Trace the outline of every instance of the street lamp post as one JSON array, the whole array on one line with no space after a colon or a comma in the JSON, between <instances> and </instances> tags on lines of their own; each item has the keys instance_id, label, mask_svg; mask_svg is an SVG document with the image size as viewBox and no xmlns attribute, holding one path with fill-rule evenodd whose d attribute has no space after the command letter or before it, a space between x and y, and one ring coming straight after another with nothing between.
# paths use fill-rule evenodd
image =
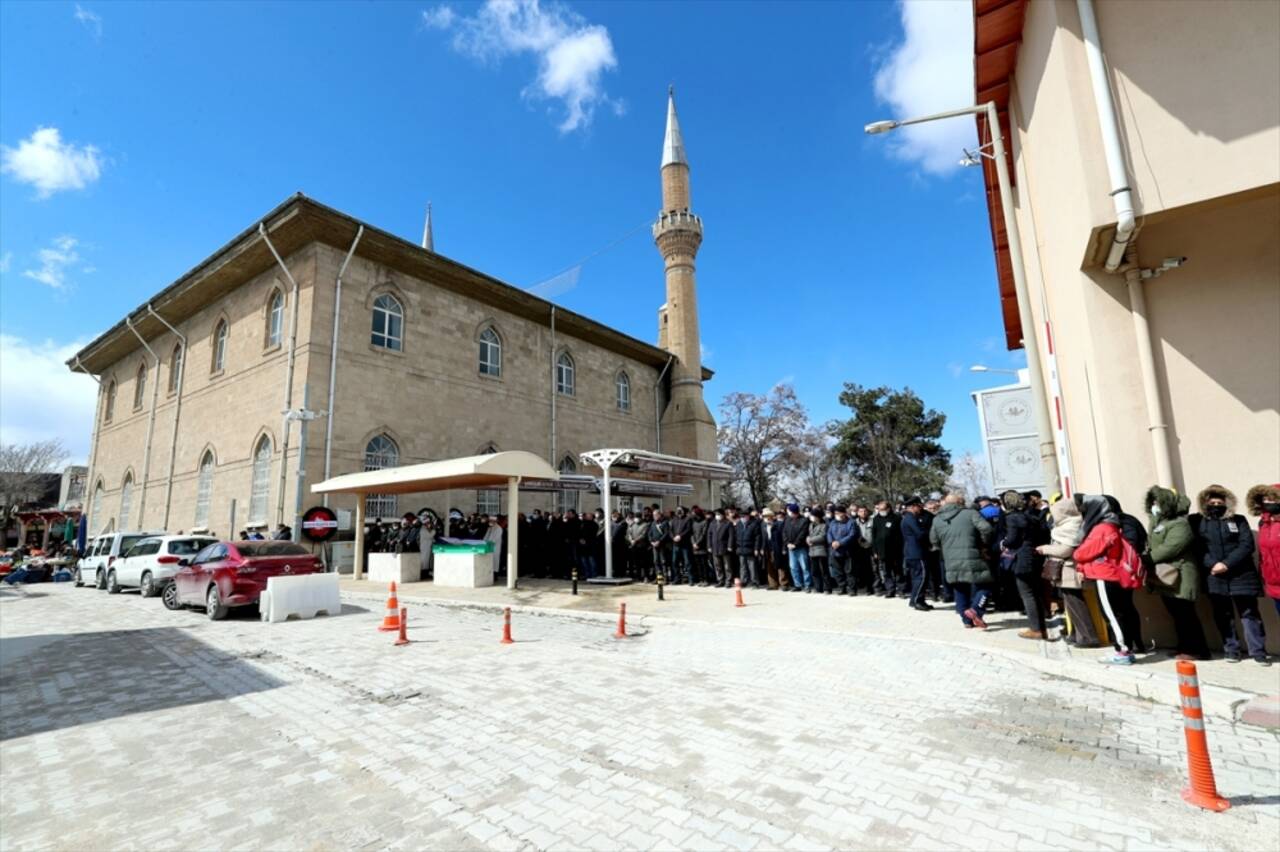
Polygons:
<instances>
[{"instance_id":1,"label":"street lamp post","mask_svg":"<svg viewBox=\"0 0 1280 852\"><path fill-rule=\"evenodd\" d=\"M1018 224L1013 209L1013 199L1002 133L994 100L983 104L911 119L879 121L867 124L864 129L867 134L881 134L904 126L955 117L985 113L991 137L991 152L989 156L979 148L977 155L990 157L995 163L1015 289L1019 317L1026 357L1042 467L1045 477L1057 487L1061 487L1058 463L1052 435L1052 428L1027 284L1023 262ZM966 164L973 161L974 155L967 152Z\"/></svg>"}]
</instances>

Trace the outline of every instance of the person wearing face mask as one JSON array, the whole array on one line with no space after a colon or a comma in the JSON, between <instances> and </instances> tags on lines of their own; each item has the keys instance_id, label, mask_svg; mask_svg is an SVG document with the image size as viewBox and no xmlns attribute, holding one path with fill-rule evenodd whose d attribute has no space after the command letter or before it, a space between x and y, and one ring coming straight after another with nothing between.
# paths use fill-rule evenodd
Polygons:
<instances>
[{"instance_id":1,"label":"person wearing face mask","mask_svg":"<svg viewBox=\"0 0 1280 852\"><path fill-rule=\"evenodd\" d=\"M1251 514L1259 518L1257 538L1257 547L1259 554L1259 566L1266 596L1270 599L1280 615L1280 484L1257 485L1250 489L1246 497L1246 504Z\"/></svg>"},{"instance_id":2,"label":"person wearing face mask","mask_svg":"<svg viewBox=\"0 0 1280 852\"><path fill-rule=\"evenodd\" d=\"M1191 500L1175 491L1154 485L1148 490L1144 502L1150 521L1149 547L1148 554L1153 569L1148 576L1149 584L1159 595L1174 622L1177 657L1184 660L1207 660L1212 658L1194 605L1201 586L1201 576L1195 551L1195 540L1188 517Z\"/></svg>"},{"instance_id":3,"label":"person wearing face mask","mask_svg":"<svg viewBox=\"0 0 1280 852\"><path fill-rule=\"evenodd\" d=\"M786 506L787 516L783 526L783 538L787 551L793 591L797 592L804 591L812 594L813 585L807 541L809 522L807 518L802 516L798 504L791 503Z\"/></svg>"},{"instance_id":4,"label":"person wearing face mask","mask_svg":"<svg viewBox=\"0 0 1280 852\"><path fill-rule=\"evenodd\" d=\"M881 500L876 506L876 513L872 523L872 548L880 569L886 597L909 596L909 589L905 579L902 575L902 559L903 545L899 516L891 511L889 501Z\"/></svg>"},{"instance_id":5,"label":"person wearing face mask","mask_svg":"<svg viewBox=\"0 0 1280 852\"><path fill-rule=\"evenodd\" d=\"M1268 665L1263 625L1257 600L1262 593L1261 578L1253 563L1254 539L1246 517L1235 513L1236 497L1229 489L1217 484L1206 487L1197 497L1199 512L1189 518L1196 536L1201 567L1208 572L1207 585L1215 622L1223 639L1225 656L1228 662L1240 662L1243 650L1236 628L1236 614L1243 625L1245 644L1250 655L1259 664Z\"/></svg>"},{"instance_id":6,"label":"person wearing face mask","mask_svg":"<svg viewBox=\"0 0 1280 852\"><path fill-rule=\"evenodd\" d=\"M1138 633L1140 618L1133 603L1133 590L1141 573L1141 563L1138 555L1121 533L1121 518L1105 495L1089 495L1077 493L1074 498L1082 516L1082 541L1071 555L1082 574L1097 584L1100 601L1112 630L1115 653L1099 660L1106 664L1126 666L1134 663L1134 653L1141 647Z\"/></svg>"},{"instance_id":7,"label":"person wearing face mask","mask_svg":"<svg viewBox=\"0 0 1280 852\"><path fill-rule=\"evenodd\" d=\"M708 528L708 537L714 573L714 582L717 587L726 587L732 585L731 545L734 535L733 524L727 520L723 509L717 509Z\"/></svg>"},{"instance_id":8,"label":"person wearing face mask","mask_svg":"<svg viewBox=\"0 0 1280 852\"><path fill-rule=\"evenodd\" d=\"M827 557L827 524L822 511L815 506L809 512L810 522L805 541L807 546L814 592L832 594L834 584L828 574Z\"/></svg>"},{"instance_id":9,"label":"person wearing face mask","mask_svg":"<svg viewBox=\"0 0 1280 852\"><path fill-rule=\"evenodd\" d=\"M646 509L641 516L632 515L627 531L628 561L628 569L631 577L638 581L649 582L653 575L653 562L648 543L648 535L651 519Z\"/></svg>"},{"instance_id":10,"label":"person wearing face mask","mask_svg":"<svg viewBox=\"0 0 1280 852\"><path fill-rule=\"evenodd\" d=\"M851 595L855 595L860 590L869 595L879 595L884 593L884 588L879 576L873 569L873 555L872 544L873 524L872 515L867 506L857 506L854 513L857 530L857 545L852 552L852 568L853 574Z\"/></svg>"},{"instance_id":11,"label":"person wearing face mask","mask_svg":"<svg viewBox=\"0 0 1280 852\"><path fill-rule=\"evenodd\" d=\"M692 539L693 523L684 506L676 507L674 519L670 522L672 563L672 584L678 586L681 582L693 585L693 543Z\"/></svg>"},{"instance_id":12,"label":"person wearing face mask","mask_svg":"<svg viewBox=\"0 0 1280 852\"><path fill-rule=\"evenodd\" d=\"M694 506L691 513L692 577L691 586L694 582L703 587L709 586L708 578L710 572L709 563L709 521L706 515L698 506Z\"/></svg>"}]
</instances>

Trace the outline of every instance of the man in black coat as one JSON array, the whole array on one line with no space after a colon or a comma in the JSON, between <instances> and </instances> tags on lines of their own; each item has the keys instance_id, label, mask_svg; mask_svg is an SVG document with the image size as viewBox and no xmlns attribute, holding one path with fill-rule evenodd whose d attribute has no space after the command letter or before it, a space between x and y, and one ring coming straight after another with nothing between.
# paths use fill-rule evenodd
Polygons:
<instances>
[{"instance_id":1,"label":"man in black coat","mask_svg":"<svg viewBox=\"0 0 1280 852\"><path fill-rule=\"evenodd\" d=\"M731 560L734 537L734 526L726 517L725 509L717 509L708 532L715 577L715 586L726 587L732 585L733 574Z\"/></svg>"},{"instance_id":2,"label":"man in black coat","mask_svg":"<svg viewBox=\"0 0 1280 852\"><path fill-rule=\"evenodd\" d=\"M903 544L904 565L910 578L910 592L909 605L914 609L920 611L929 611L934 608L924 601L926 582L926 568L925 559L930 547L928 524L920 519L924 513L922 500L918 497L910 497L905 504L906 513L901 517L901 533Z\"/></svg>"},{"instance_id":3,"label":"man in black coat","mask_svg":"<svg viewBox=\"0 0 1280 852\"><path fill-rule=\"evenodd\" d=\"M670 523L672 562L672 584L678 584L682 582L692 585L693 581L693 520L688 515L684 506L676 507L675 516Z\"/></svg>"},{"instance_id":4,"label":"man in black coat","mask_svg":"<svg viewBox=\"0 0 1280 852\"><path fill-rule=\"evenodd\" d=\"M908 586L902 573L903 545L900 516L893 512L887 499L876 504L876 511L872 525L872 549L880 572L885 597L908 596Z\"/></svg>"},{"instance_id":5,"label":"man in black coat","mask_svg":"<svg viewBox=\"0 0 1280 852\"><path fill-rule=\"evenodd\" d=\"M808 518L802 515L798 504L792 503L787 505L787 516L783 524L782 537L786 549L789 567L792 579L792 590L798 592L803 591L812 592L813 582L811 574L807 539L810 525Z\"/></svg>"},{"instance_id":6,"label":"man in black coat","mask_svg":"<svg viewBox=\"0 0 1280 852\"><path fill-rule=\"evenodd\" d=\"M750 513L744 512L739 520L736 530L735 542L739 565L739 574L743 588L759 588L760 584L759 562L763 552L763 536L759 519L755 511L751 509Z\"/></svg>"},{"instance_id":7,"label":"man in black coat","mask_svg":"<svg viewBox=\"0 0 1280 852\"><path fill-rule=\"evenodd\" d=\"M705 514L698 506L694 506L692 511L691 534L690 533L693 565L693 581L704 587L709 585L710 567L709 534L709 520Z\"/></svg>"},{"instance_id":8,"label":"man in black coat","mask_svg":"<svg viewBox=\"0 0 1280 852\"><path fill-rule=\"evenodd\" d=\"M1196 501L1200 512L1189 516L1202 568L1207 574L1207 586L1215 622L1223 638L1225 658L1230 662L1240 662L1243 651L1235 622L1237 612L1244 627L1245 643L1251 657L1260 664L1269 665L1265 645L1265 633L1257 601L1263 590L1260 576L1253 562L1255 545L1252 531L1246 518L1235 512L1237 501L1233 492L1221 485L1210 485L1200 492Z\"/></svg>"},{"instance_id":9,"label":"man in black coat","mask_svg":"<svg viewBox=\"0 0 1280 852\"><path fill-rule=\"evenodd\" d=\"M654 572L663 577L663 583L670 579L669 558L669 548L671 541L670 522L664 517L660 511L655 511L653 518L648 530L647 539L652 556Z\"/></svg>"}]
</instances>

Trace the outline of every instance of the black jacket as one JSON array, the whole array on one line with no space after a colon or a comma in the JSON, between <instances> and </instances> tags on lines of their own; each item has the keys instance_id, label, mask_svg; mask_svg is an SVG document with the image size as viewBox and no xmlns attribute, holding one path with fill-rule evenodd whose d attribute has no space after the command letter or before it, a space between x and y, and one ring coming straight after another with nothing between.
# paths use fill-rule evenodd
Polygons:
<instances>
[{"instance_id":1,"label":"black jacket","mask_svg":"<svg viewBox=\"0 0 1280 852\"><path fill-rule=\"evenodd\" d=\"M900 525L901 519L896 513L890 512L884 516L877 514L873 517L872 528L872 547L875 554L880 558L882 562L895 563L901 560L903 552L903 540Z\"/></svg>"},{"instance_id":2,"label":"black jacket","mask_svg":"<svg viewBox=\"0 0 1280 852\"><path fill-rule=\"evenodd\" d=\"M676 516L670 523L670 531L675 547L689 550L692 546L692 538L693 522L689 516L681 517ZM675 541L675 536L679 536L680 541Z\"/></svg>"},{"instance_id":3,"label":"black jacket","mask_svg":"<svg viewBox=\"0 0 1280 852\"><path fill-rule=\"evenodd\" d=\"M1016 575L1024 576L1036 573L1041 565L1034 548L1040 544L1047 543L1047 538L1044 534L1044 529L1037 516L1024 510L1008 512L1006 516L1005 533L1002 545L1013 557L1009 569Z\"/></svg>"},{"instance_id":4,"label":"black jacket","mask_svg":"<svg viewBox=\"0 0 1280 852\"><path fill-rule=\"evenodd\" d=\"M734 552L735 539L733 524L726 520L712 520L709 525L709 536L711 551L714 555L722 555Z\"/></svg>"},{"instance_id":5,"label":"black jacket","mask_svg":"<svg viewBox=\"0 0 1280 852\"><path fill-rule=\"evenodd\" d=\"M709 544L709 521L704 517L700 518L695 518L692 523L690 538L693 549L697 552L707 552Z\"/></svg>"},{"instance_id":6,"label":"black jacket","mask_svg":"<svg viewBox=\"0 0 1280 852\"><path fill-rule=\"evenodd\" d=\"M909 512L901 517L901 532L903 544L903 558L909 560L923 560L930 549L929 540L929 525L924 520L924 513L918 518Z\"/></svg>"},{"instance_id":7,"label":"black jacket","mask_svg":"<svg viewBox=\"0 0 1280 852\"><path fill-rule=\"evenodd\" d=\"M649 527L647 538L651 546L655 544L661 545L665 545L671 542L670 524L664 519L655 518Z\"/></svg>"},{"instance_id":8,"label":"black jacket","mask_svg":"<svg viewBox=\"0 0 1280 852\"><path fill-rule=\"evenodd\" d=\"M1189 517L1196 541L1200 561L1210 594L1257 597L1263 594L1261 578L1253 563L1254 537L1247 519L1242 515L1236 514L1217 519L1197 513ZM1224 574L1213 575L1210 569L1220 561L1228 567Z\"/></svg>"},{"instance_id":9,"label":"black jacket","mask_svg":"<svg viewBox=\"0 0 1280 852\"><path fill-rule=\"evenodd\" d=\"M736 547L738 553L752 555L763 549L763 535L759 519L749 517L735 525Z\"/></svg>"},{"instance_id":10,"label":"black jacket","mask_svg":"<svg viewBox=\"0 0 1280 852\"><path fill-rule=\"evenodd\" d=\"M776 519L768 525L770 532L768 537L765 543L766 549L770 550L776 557L785 557L786 550L783 531L783 520Z\"/></svg>"},{"instance_id":11,"label":"black jacket","mask_svg":"<svg viewBox=\"0 0 1280 852\"><path fill-rule=\"evenodd\" d=\"M807 554L807 539L809 528L809 520L804 517L793 517L789 515L783 523L782 536L784 544L794 545L796 549L804 549Z\"/></svg>"}]
</instances>

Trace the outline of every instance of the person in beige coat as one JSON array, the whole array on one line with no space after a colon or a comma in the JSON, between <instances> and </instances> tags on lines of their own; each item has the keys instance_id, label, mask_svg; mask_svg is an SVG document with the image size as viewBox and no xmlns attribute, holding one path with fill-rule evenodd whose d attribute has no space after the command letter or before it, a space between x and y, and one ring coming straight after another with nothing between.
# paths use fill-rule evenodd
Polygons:
<instances>
[{"instance_id":1,"label":"person in beige coat","mask_svg":"<svg viewBox=\"0 0 1280 852\"><path fill-rule=\"evenodd\" d=\"M1050 506L1052 525L1050 532L1050 543L1038 546L1035 550L1046 558L1046 575L1057 575L1056 566L1060 560L1060 575L1054 581L1060 592L1069 617L1072 631L1066 642L1081 648L1096 648L1102 646L1095 629L1083 591L1083 576L1078 573L1072 555L1082 538L1082 518L1079 510L1072 499L1059 499Z\"/></svg>"}]
</instances>

